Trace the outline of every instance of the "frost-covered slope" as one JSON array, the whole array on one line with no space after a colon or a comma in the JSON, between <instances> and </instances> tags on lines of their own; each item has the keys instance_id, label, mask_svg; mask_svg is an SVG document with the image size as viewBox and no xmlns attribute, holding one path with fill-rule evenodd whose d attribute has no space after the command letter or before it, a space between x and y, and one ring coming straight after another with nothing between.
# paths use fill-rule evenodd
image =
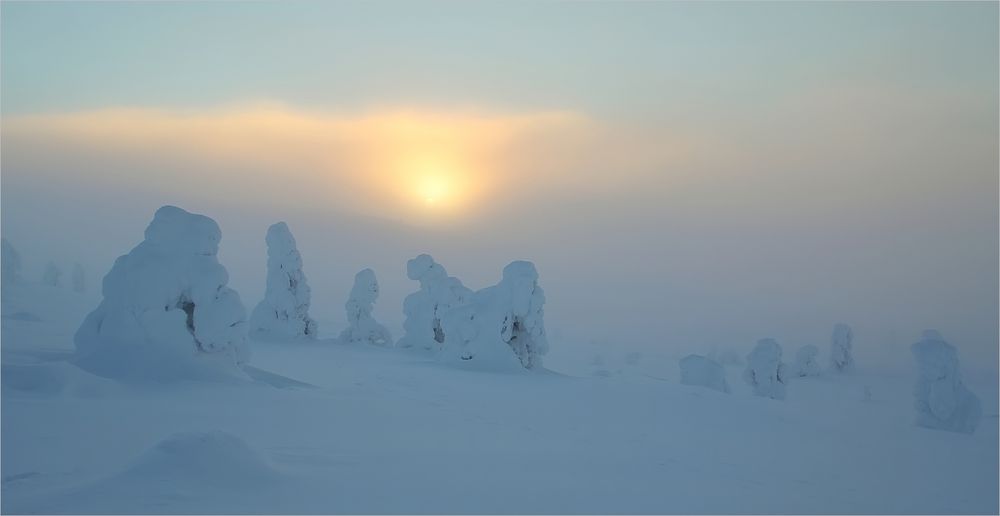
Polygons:
<instances>
[{"instance_id":1,"label":"frost-covered slope","mask_svg":"<svg viewBox=\"0 0 1000 516\"><path fill-rule=\"evenodd\" d=\"M6 368L2 393L2 512L110 513L482 513L769 513L960 513L997 511L997 455L996 379L967 375L966 382L983 400L984 418L975 435L928 430L913 425L913 374L874 373L859 365L854 373L792 380L784 402L752 396L738 364L725 366L732 394L678 384L679 370L673 357L623 352L599 360L584 351L576 363L553 354L545 365L560 371L499 374L449 368L419 353L319 340L290 347L279 342L254 342L253 366L316 386L279 388L263 383L177 383L160 387L71 389L32 390L26 365L42 366L48 376L86 385L93 379L64 362L53 346L72 350L72 323L55 324L55 318L83 316L37 310L43 322L3 321L3 366L18 365L18 387L8 386ZM210 472L199 466L202 455L213 458ZM45 290L41 296L74 295L69 291ZM864 401L864 386L872 392L872 401Z\"/></svg>"}]
</instances>

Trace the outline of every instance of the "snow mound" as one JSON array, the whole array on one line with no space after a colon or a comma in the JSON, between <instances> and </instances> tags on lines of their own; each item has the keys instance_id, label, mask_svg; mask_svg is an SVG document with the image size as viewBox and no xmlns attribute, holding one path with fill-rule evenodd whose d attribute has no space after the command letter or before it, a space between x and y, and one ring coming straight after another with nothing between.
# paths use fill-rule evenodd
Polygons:
<instances>
[{"instance_id":1,"label":"snow mound","mask_svg":"<svg viewBox=\"0 0 1000 516\"><path fill-rule=\"evenodd\" d=\"M420 282L420 289L404 298L404 334L397 343L397 347L430 350L439 350L446 339L442 323L443 316L448 310L466 304L472 298L472 291L464 286L461 281L456 278L448 276L446 270L429 255L422 254L407 261L407 275L409 279Z\"/></svg>"},{"instance_id":2,"label":"snow mound","mask_svg":"<svg viewBox=\"0 0 1000 516\"><path fill-rule=\"evenodd\" d=\"M13 394L52 396L99 397L118 389L118 384L110 380L93 375L67 362L55 362L38 364L3 364L0 368L4 395Z\"/></svg>"},{"instance_id":3,"label":"snow mound","mask_svg":"<svg viewBox=\"0 0 1000 516\"><path fill-rule=\"evenodd\" d=\"M830 359L833 370L839 372L848 372L854 369L854 361L852 351L853 332L849 326L843 323L839 323L835 325L831 338L831 344Z\"/></svg>"},{"instance_id":4,"label":"snow mound","mask_svg":"<svg viewBox=\"0 0 1000 516\"><path fill-rule=\"evenodd\" d=\"M543 319L544 292L538 284L538 275L534 265L526 261L514 261L504 268L501 281L497 285L477 291L469 304L450 310L442 320L446 336L442 356L446 361L460 365L491 370L532 369L541 367L541 357L549 351Z\"/></svg>"},{"instance_id":5,"label":"snow mound","mask_svg":"<svg viewBox=\"0 0 1000 516\"><path fill-rule=\"evenodd\" d=\"M725 393L729 393L730 389L727 383L725 371L724 367L715 361L704 356L692 354L685 357L679 361L679 365L681 372L681 384L707 387Z\"/></svg>"},{"instance_id":6,"label":"snow mound","mask_svg":"<svg viewBox=\"0 0 1000 516\"><path fill-rule=\"evenodd\" d=\"M787 366L781 362L782 350L780 346L774 339L766 338L758 341L755 347L747 357L747 365L744 371L744 379L753 389L754 395L782 400L786 398L786 388L789 378Z\"/></svg>"},{"instance_id":7,"label":"snow mound","mask_svg":"<svg viewBox=\"0 0 1000 516\"><path fill-rule=\"evenodd\" d=\"M340 341L349 344L359 343L387 347L391 346L393 342L390 332L373 318L372 313L379 294L379 286L374 271L370 269L364 269L356 274L350 296L345 305L349 327L340 334Z\"/></svg>"},{"instance_id":8,"label":"snow mound","mask_svg":"<svg viewBox=\"0 0 1000 516\"><path fill-rule=\"evenodd\" d=\"M795 371L797 375L801 377L818 376L821 374L821 368L817 360L819 353L819 349L813 345L806 345L799 348L796 354Z\"/></svg>"},{"instance_id":9,"label":"snow mound","mask_svg":"<svg viewBox=\"0 0 1000 516\"><path fill-rule=\"evenodd\" d=\"M919 367L919 375L914 388L915 406L917 413L916 423L922 427L966 433L973 433L978 425L982 415L980 399L965 386L960 374L958 357L956 348L944 340L940 333L934 330L925 330L921 340L912 345L911 349Z\"/></svg>"},{"instance_id":10,"label":"snow mound","mask_svg":"<svg viewBox=\"0 0 1000 516\"><path fill-rule=\"evenodd\" d=\"M250 326L253 330L277 336L315 338L318 331L318 325L309 315L311 291L302 268L302 260L294 238L285 222L280 222L269 226L266 236L268 252L266 290L264 299L256 306L251 315Z\"/></svg>"},{"instance_id":11,"label":"snow mound","mask_svg":"<svg viewBox=\"0 0 1000 516\"><path fill-rule=\"evenodd\" d=\"M248 360L250 351L246 341L245 310L238 294L227 286L229 274L216 258L221 234L215 221L205 216L192 214L174 206L164 206L158 210L145 232L145 239L127 254L119 257L103 281L103 299L98 307L88 315L75 334L76 362L80 367L100 376L129 380L156 381L190 378L201 379L229 376L245 377L237 366Z\"/></svg>"},{"instance_id":12,"label":"snow mound","mask_svg":"<svg viewBox=\"0 0 1000 516\"><path fill-rule=\"evenodd\" d=\"M145 481L169 484L197 485L201 487L226 488L242 488L268 484L281 475L269 465L261 455L238 437L222 431L176 433L158 443L143 454L117 477L135 481Z\"/></svg>"}]
</instances>

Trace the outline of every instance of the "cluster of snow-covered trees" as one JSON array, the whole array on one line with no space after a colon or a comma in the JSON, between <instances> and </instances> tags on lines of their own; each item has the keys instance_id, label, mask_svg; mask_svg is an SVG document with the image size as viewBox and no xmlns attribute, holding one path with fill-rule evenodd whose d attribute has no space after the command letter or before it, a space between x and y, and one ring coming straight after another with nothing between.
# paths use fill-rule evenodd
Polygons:
<instances>
[{"instance_id":1,"label":"cluster of snow-covered trees","mask_svg":"<svg viewBox=\"0 0 1000 516\"><path fill-rule=\"evenodd\" d=\"M2 238L2 251L0 251L0 259L2 259L2 271L0 271L0 281L4 285L11 285L23 283L22 264L21 256L11 243L6 238ZM63 287L63 272L54 262L48 261L44 269L41 278L41 283L47 286L59 288ZM81 293L86 291L86 276L81 263L74 263L70 285L75 292Z\"/></svg>"},{"instance_id":2,"label":"cluster of snow-covered trees","mask_svg":"<svg viewBox=\"0 0 1000 516\"><path fill-rule=\"evenodd\" d=\"M310 314L311 293L303 268L303 261L288 225L281 221L268 228L265 239L268 251L265 295L248 318L239 294L227 286L229 274L216 257L222 233L214 220L168 205L157 210L140 244L117 260L104 280L101 304L89 314L75 335L78 365L100 375L125 379L158 379L237 374L250 357L248 335L289 340L317 338L318 326ZM372 316L380 288L373 269L358 271L345 306L348 324L336 341L428 350L459 363L489 368L513 366L529 369L539 367L547 350L542 309L544 298L534 266L529 262L514 262L504 269L500 284L474 293L450 275L428 255L421 255L407 262L407 277L419 282L419 290L406 298L404 336L395 344L389 331ZM20 258L5 239L3 261L5 283L19 278ZM51 263L44 274L45 284L60 285L62 273ZM73 282L82 284L82 279L75 269Z\"/></svg>"},{"instance_id":3,"label":"cluster of snow-covered trees","mask_svg":"<svg viewBox=\"0 0 1000 516\"><path fill-rule=\"evenodd\" d=\"M925 330L920 340L912 345L911 350L918 367L918 377L914 390L917 425L929 428L968 433L973 433L981 418L982 410L979 398L966 387L961 379L957 350L935 330ZM814 345L805 345L798 350L793 368L782 362L782 348L773 338L760 339L747 357L743 377L755 395L780 400L785 398L787 386L793 376L805 377L821 375L822 369L816 360L820 350ZM730 392L724 366L712 358L699 355L689 355L679 361L682 384L706 387L726 393ZM853 332L848 325L840 323L834 326L830 347L830 370L837 373L851 372L855 366L852 348ZM872 395L870 386L865 385L864 398L869 401Z\"/></svg>"},{"instance_id":4,"label":"cluster of snow-covered trees","mask_svg":"<svg viewBox=\"0 0 1000 516\"><path fill-rule=\"evenodd\" d=\"M265 295L248 318L240 296L228 286L228 273L216 257L222 233L214 220L169 205L157 210L140 244L116 260L103 282L102 301L86 318L75 335L77 365L96 374L123 379L170 379L242 374L240 367L250 359L248 333L292 339L317 339L318 326L309 313L311 293L294 237L285 222L275 223L265 233L268 251ZM432 352L448 363L484 369L539 369L548 346L544 322L545 296L534 264L517 260L504 267L498 284L473 292L430 256L424 253L406 262L406 275L420 286L404 300L404 334L395 344L389 331L372 316L380 288L373 269L358 271L345 305L348 324L337 340L346 344L365 344ZM920 372L914 391L918 425L961 432L974 432L982 413L979 399L961 382L956 349L931 329L911 348ZM796 352L794 366L782 362L782 347L772 338L760 339L746 358L743 379L757 396L784 400L791 378L821 375L818 347L806 344ZM710 357L691 355L680 360L681 382L729 393L725 366ZM852 328L844 324L835 325L830 341L829 372L844 373L854 369ZM4 286L21 282L21 258L5 238L2 242L2 278ZM62 273L52 262L46 267L42 283L60 287ZM77 263L71 278L75 290L85 290L84 271Z\"/></svg>"}]
</instances>

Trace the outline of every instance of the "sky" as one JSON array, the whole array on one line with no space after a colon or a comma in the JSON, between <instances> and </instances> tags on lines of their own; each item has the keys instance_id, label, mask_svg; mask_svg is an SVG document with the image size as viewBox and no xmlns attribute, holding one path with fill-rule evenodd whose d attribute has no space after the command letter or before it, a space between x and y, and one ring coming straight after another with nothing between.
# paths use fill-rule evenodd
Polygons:
<instances>
[{"instance_id":1,"label":"sky","mask_svg":"<svg viewBox=\"0 0 1000 516\"><path fill-rule=\"evenodd\" d=\"M417 287L405 277L405 260L426 251L475 290L497 283L503 265L518 258L535 261L547 298L546 321L553 345L563 351L592 346L680 353L727 349L745 353L758 338L775 337L790 356L801 344L827 345L834 322L854 325L859 362L910 366L909 346L925 328L939 328L972 366L996 368L998 357L998 3L716 2L4 2L0 6L1 231L24 256L29 276L53 259L67 270L79 260L97 283L115 258L137 244L156 207L169 203L216 218L224 232L220 258L249 309L263 296L266 226L285 219L297 238L314 295L314 314L331 337L345 325L343 307L355 271L373 266L383 287L375 315L400 331L402 298Z\"/></svg>"}]
</instances>

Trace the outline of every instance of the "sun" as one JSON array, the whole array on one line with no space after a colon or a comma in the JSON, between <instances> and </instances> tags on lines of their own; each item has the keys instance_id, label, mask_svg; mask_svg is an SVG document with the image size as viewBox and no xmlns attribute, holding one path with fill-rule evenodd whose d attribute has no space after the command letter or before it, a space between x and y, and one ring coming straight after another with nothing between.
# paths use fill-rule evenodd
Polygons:
<instances>
[{"instance_id":1,"label":"sun","mask_svg":"<svg viewBox=\"0 0 1000 516\"><path fill-rule=\"evenodd\" d=\"M447 198L449 191L448 180L440 175L426 175L420 179L420 185L417 193L418 197L422 197L425 203L429 206L435 206L442 200Z\"/></svg>"},{"instance_id":2,"label":"sun","mask_svg":"<svg viewBox=\"0 0 1000 516\"><path fill-rule=\"evenodd\" d=\"M439 210L455 210L463 203L468 179L467 167L455 152L436 151L423 151L404 155L398 160L396 169L397 183L401 189L401 193L425 208Z\"/></svg>"}]
</instances>

